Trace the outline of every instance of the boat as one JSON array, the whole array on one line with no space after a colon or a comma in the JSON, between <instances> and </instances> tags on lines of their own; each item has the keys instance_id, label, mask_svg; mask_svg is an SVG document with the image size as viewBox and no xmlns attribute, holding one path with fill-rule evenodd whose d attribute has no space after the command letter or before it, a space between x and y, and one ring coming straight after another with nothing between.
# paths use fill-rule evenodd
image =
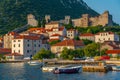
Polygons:
<instances>
[{"instance_id":1,"label":"boat","mask_svg":"<svg viewBox=\"0 0 120 80\"><path fill-rule=\"evenodd\" d=\"M112 66L112 70L115 71L120 71L120 66Z\"/></svg>"},{"instance_id":2,"label":"boat","mask_svg":"<svg viewBox=\"0 0 120 80\"><path fill-rule=\"evenodd\" d=\"M29 61L28 64L31 65L40 65L41 67L45 64L43 62L35 61Z\"/></svg>"},{"instance_id":3,"label":"boat","mask_svg":"<svg viewBox=\"0 0 120 80\"><path fill-rule=\"evenodd\" d=\"M59 68L55 68L53 71L54 74L60 74L64 73L67 74L78 73L82 70L82 66L74 66L76 67L71 67Z\"/></svg>"},{"instance_id":4,"label":"boat","mask_svg":"<svg viewBox=\"0 0 120 80\"><path fill-rule=\"evenodd\" d=\"M57 67L42 67L42 71L47 72L51 72Z\"/></svg>"}]
</instances>

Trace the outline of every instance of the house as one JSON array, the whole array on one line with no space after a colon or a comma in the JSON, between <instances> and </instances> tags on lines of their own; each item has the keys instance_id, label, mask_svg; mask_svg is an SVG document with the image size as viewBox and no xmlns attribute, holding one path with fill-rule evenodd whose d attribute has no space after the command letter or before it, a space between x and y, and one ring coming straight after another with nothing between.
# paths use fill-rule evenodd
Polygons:
<instances>
[{"instance_id":1,"label":"house","mask_svg":"<svg viewBox=\"0 0 120 80\"><path fill-rule=\"evenodd\" d=\"M95 35L91 33L83 33L85 34L80 34L79 38L82 40L83 39L87 39L93 41L95 41Z\"/></svg>"},{"instance_id":2,"label":"house","mask_svg":"<svg viewBox=\"0 0 120 80\"><path fill-rule=\"evenodd\" d=\"M6 54L5 56L6 60L11 61L13 61L18 60L16 61L20 60L23 60L23 55L22 55L18 53L9 53L11 54Z\"/></svg>"},{"instance_id":3,"label":"house","mask_svg":"<svg viewBox=\"0 0 120 80\"><path fill-rule=\"evenodd\" d=\"M57 39L62 41L63 40L63 36L62 36L59 34L54 34L50 36L49 39L52 40L56 40L54 39L58 40Z\"/></svg>"},{"instance_id":4,"label":"house","mask_svg":"<svg viewBox=\"0 0 120 80\"><path fill-rule=\"evenodd\" d=\"M114 57L118 57L119 56L120 58L120 49L115 49L113 50L107 50L106 52L109 56Z\"/></svg>"},{"instance_id":5,"label":"house","mask_svg":"<svg viewBox=\"0 0 120 80\"><path fill-rule=\"evenodd\" d=\"M66 36L67 32L66 34L66 28L64 27L60 27L58 28L46 29L47 34L48 32L49 37L55 34L58 34L62 36Z\"/></svg>"},{"instance_id":6,"label":"house","mask_svg":"<svg viewBox=\"0 0 120 80\"><path fill-rule=\"evenodd\" d=\"M75 49L84 47L84 43L81 41L74 40L70 39L71 40L64 40L56 44L51 46L51 51L56 54L60 54L63 50L65 47L69 49L73 49L74 50Z\"/></svg>"},{"instance_id":7,"label":"house","mask_svg":"<svg viewBox=\"0 0 120 80\"><path fill-rule=\"evenodd\" d=\"M27 57L31 57L29 56L36 54L42 47L43 49L43 44L41 43L43 43L39 36L33 36L27 35L29 36L23 35L19 35L21 36L18 36L12 40L12 53L18 53L24 56L24 58ZM45 45L47 44L44 44L44 48L47 49L49 48Z\"/></svg>"},{"instance_id":8,"label":"house","mask_svg":"<svg viewBox=\"0 0 120 80\"><path fill-rule=\"evenodd\" d=\"M12 46L12 39L13 39L20 34L16 33L17 32L10 32L6 34L5 34L3 38L4 49L5 48L10 48L11 50Z\"/></svg>"},{"instance_id":9,"label":"house","mask_svg":"<svg viewBox=\"0 0 120 80\"><path fill-rule=\"evenodd\" d=\"M62 25L58 22L60 21L52 21L46 24L45 25L45 29L50 29L54 28L58 28Z\"/></svg>"},{"instance_id":10,"label":"house","mask_svg":"<svg viewBox=\"0 0 120 80\"><path fill-rule=\"evenodd\" d=\"M74 39L77 35L78 37L78 31L74 29L70 29L68 30L67 31L67 37L70 39Z\"/></svg>"},{"instance_id":11,"label":"house","mask_svg":"<svg viewBox=\"0 0 120 80\"><path fill-rule=\"evenodd\" d=\"M4 54L2 55L6 54L10 54L11 53L11 49L5 48L0 48L0 54Z\"/></svg>"},{"instance_id":12,"label":"house","mask_svg":"<svg viewBox=\"0 0 120 80\"><path fill-rule=\"evenodd\" d=\"M118 45L114 44L107 43L103 43L101 46L101 50L107 49L108 50L120 49L120 47Z\"/></svg>"},{"instance_id":13,"label":"house","mask_svg":"<svg viewBox=\"0 0 120 80\"><path fill-rule=\"evenodd\" d=\"M119 35L116 34L112 32L100 32L96 34L95 35L95 42L104 43L102 42L109 41L119 41Z\"/></svg>"}]
</instances>

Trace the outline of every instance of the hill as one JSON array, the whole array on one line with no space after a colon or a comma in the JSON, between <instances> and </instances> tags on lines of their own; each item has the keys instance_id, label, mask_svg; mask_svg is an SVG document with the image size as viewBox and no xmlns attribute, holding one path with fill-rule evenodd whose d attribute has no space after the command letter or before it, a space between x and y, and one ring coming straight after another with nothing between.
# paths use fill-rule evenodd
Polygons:
<instances>
[{"instance_id":1,"label":"hill","mask_svg":"<svg viewBox=\"0 0 120 80\"><path fill-rule=\"evenodd\" d=\"M79 17L83 14L87 13L91 15L91 16L95 16L99 14L93 10L82 0L0 0L0 34L3 34L16 28L24 25L27 23L26 17L28 13L29 14L32 13L33 14L38 18L36 19L41 19L47 14L51 15L52 20L56 20L63 19L65 15L69 15L72 17L70 18L75 18Z\"/></svg>"}]
</instances>

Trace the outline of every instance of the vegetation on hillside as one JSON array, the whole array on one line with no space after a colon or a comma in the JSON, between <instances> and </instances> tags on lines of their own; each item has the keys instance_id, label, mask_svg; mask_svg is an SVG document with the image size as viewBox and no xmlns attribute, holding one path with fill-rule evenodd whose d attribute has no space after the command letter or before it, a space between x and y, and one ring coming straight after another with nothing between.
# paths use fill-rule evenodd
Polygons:
<instances>
[{"instance_id":1,"label":"vegetation on hillside","mask_svg":"<svg viewBox=\"0 0 120 80\"><path fill-rule=\"evenodd\" d=\"M69 4L69 0L62 0L64 2L65 6L61 3L61 0L4 0L0 0L0 34L5 34L5 33L14 29L18 27L20 27L26 24L27 24L27 19L26 21L27 14L30 14L31 13L36 16L37 20L41 20L40 21L44 20L43 18L46 14L51 15L51 18L55 20L63 19L65 15L69 15L72 17L70 18L75 18L79 17L83 14L88 13L92 16L95 16L99 14L93 10L89 8L89 9L84 6L80 3L79 4L76 0L76 3ZM69 6L70 4L71 8L67 6ZM71 0L72 2L74 1L72 0ZM83 1L81 0L82 2L83 4Z\"/></svg>"}]
</instances>

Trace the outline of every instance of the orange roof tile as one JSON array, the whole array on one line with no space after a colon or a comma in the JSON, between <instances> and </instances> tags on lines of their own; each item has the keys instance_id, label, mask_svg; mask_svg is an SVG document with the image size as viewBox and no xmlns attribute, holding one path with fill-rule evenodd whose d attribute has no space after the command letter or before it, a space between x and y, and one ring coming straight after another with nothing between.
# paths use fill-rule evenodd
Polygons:
<instances>
[{"instance_id":1,"label":"orange roof tile","mask_svg":"<svg viewBox=\"0 0 120 80\"><path fill-rule=\"evenodd\" d=\"M49 39L49 42L55 41L60 39Z\"/></svg>"},{"instance_id":2,"label":"orange roof tile","mask_svg":"<svg viewBox=\"0 0 120 80\"><path fill-rule=\"evenodd\" d=\"M110 31L108 32L99 32L95 35L100 35L101 33L105 33L114 34L114 33Z\"/></svg>"},{"instance_id":3,"label":"orange roof tile","mask_svg":"<svg viewBox=\"0 0 120 80\"><path fill-rule=\"evenodd\" d=\"M13 53L11 54L7 54L4 56L23 56L19 53Z\"/></svg>"},{"instance_id":4,"label":"orange roof tile","mask_svg":"<svg viewBox=\"0 0 120 80\"><path fill-rule=\"evenodd\" d=\"M106 53L109 54L120 54L120 49L116 50L107 50Z\"/></svg>"},{"instance_id":5,"label":"orange roof tile","mask_svg":"<svg viewBox=\"0 0 120 80\"><path fill-rule=\"evenodd\" d=\"M8 35L11 35L9 34L14 35L16 36L19 35L18 33L14 32L9 32Z\"/></svg>"},{"instance_id":6,"label":"orange roof tile","mask_svg":"<svg viewBox=\"0 0 120 80\"><path fill-rule=\"evenodd\" d=\"M85 34L80 34L80 36L94 36L94 34L90 33L83 33Z\"/></svg>"},{"instance_id":7,"label":"orange roof tile","mask_svg":"<svg viewBox=\"0 0 120 80\"><path fill-rule=\"evenodd\" d=\"M54 35L50 35L53 36L62 36L59 34L52 34Z\"/></svg>"},{"instance_id":8,"label":"orange roof tile","mask_svg":"<svg viewBox=\"0 0 120 80\"><path fill-rule=\"evenodd\" d=\"M84 46L84 45L83 41L71 40L65 40L63 41L58 43L52 46Z\"/></svg>"},{"instance_id":9,"label":"orange roof tile","mask_svg":"<svg viewBox=\"0 0 120 80\"><path fill-rule=\"evenodd\" d=\"M0 48L0 53L11 53L11 49L5 48Z\"/></svg>"},{"instance_id":10,"label":"orange roof tile","mask_svg":"<svg viewBox=\"0 0 120 80\"><path fill-rule=\"evenodd\" d=\"M39 40L41 38L38 36L31 36L21 35L19 36L18 36L14 39L24 39L35 40Z\"/></svg>"},{"instance_id":11,"label":"orange roof tile","mask_svg":"<svg viewBox=\"0 0 120 80\"><path fill-rule=\"evenodd\" d=\"M75 29L68 29L70 30L66 30L69 31L75 31Z\"/></svg>"}]
</instances>

